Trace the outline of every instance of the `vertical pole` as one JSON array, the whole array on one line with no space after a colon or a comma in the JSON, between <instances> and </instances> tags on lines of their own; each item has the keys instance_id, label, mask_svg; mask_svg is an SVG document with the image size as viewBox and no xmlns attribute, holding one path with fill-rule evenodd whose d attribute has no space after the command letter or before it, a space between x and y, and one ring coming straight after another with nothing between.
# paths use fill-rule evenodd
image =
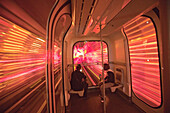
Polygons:
<instances>
[{"instance_id":1,"label":"vertical pole","mask_svg":"<svg viewBox=\"0 0 170 113\"><path fill-rule=\"evenodd\" d=\"M104 98L103 96L104 100L104 107L103 105L104 109L104 113L106 113L106 109L105 100L106 102L105 97L105 88L104 75L104 68L103 61L104 63L103 56L103 42L102 44L103 40L102 42L101 29L101 27L102 25L100 20L100 36L101 48L101 52L102 62L101 66L102 64L102 70L103 84L103 94Z\"/></svg>"}]
</instances>

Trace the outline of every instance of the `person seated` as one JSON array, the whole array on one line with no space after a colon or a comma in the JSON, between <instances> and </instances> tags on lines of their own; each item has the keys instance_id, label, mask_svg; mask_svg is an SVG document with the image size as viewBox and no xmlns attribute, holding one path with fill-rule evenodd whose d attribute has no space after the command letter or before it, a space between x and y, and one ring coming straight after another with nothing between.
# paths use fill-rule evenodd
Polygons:
<instances>
[{"instance_id":1,"label":"person seated","mask_svg":"<svg viewBox=\"0 0 170 113\"><path fill-rule=\"evenodd\" d=\"M86 75L85 77L84 73L80 72L81 66L79 63L76 67L76 70L72 72L71 77L71 89L75 91L80 91L84 89L84 92L83 97L87 98L85 97L87 97L88 83L86 81Z\"/></svg>"},{"instance_id":2,"label":"person seated","mask_svg":"<svg viewBox=\"0 0 170 113\"><path fill-rule=\"evenodd\" d=\"M108 72L107 73L107 75L104 79L105 84L105 88L109 88L115 85L115 78L114 73L110 68L109 64L106 64L105 62L104 67L104 71ZM104 85L103 87L103 82L101 82L99 83L101 95L100 94L101 100L101 102L104 102L104 94L103 89Z\"/></svg>"}]
</instances>

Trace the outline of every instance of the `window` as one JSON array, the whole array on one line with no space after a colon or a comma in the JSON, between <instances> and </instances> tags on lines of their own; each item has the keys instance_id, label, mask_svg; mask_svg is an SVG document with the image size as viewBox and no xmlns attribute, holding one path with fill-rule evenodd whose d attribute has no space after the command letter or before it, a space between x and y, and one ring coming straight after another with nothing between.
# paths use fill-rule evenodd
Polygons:
<instances>
[{"instance_id":1,"label":"window","mask_svg":"<svg viewBox=\"0 0 170 113\"><path fill-rule=\"evenodd\" d=\"M46 96L45 73L45 58L46 42L44 37L41 37L34 34L26 30L2 17L0 17L0 55L0 66L1 64L0 71L0 93L1 91L0 98L1 98L0 107L1 112L16 112L14 111L22 112L26 112L26 108L30 109L31 110L36 110L33 112L41 112L44 108L44 110L47 109L46 102L45 104L46 100L45 94ZM16 105L17 105L14 109L10 109ZM20 107L18 106L22 106L23 109L19 109ZM32 103L30 104L25 104L27 103ZM18 104L15 103L20 103Z\"/></svg>"},{"instance_id":2,"label":"window","mask_svg":"<svg viewBox=\"0 0 170 113\"><path fill-rule=\"evenodd\" d=\"M131 69L132 85L132 89L135 95L141 100L147 104L152 107L159 107L161 104L161 95L160 76L160 66L159 62L158 45L157 41L156 32L154 25L150 18L142 16L132 21L125 26L124 29L126 35L128 40L130 57Z\"/></svg>"},{"instance_id":3,"label":"window","mask_svg":"<svg viewBox=\"0 0 170 113\"><path fill-rule=\"evenodd\" d=\"M73 48L73 61L75 65L74 66L78 65L76 64L81 64L82 66L83 71L86 75L88 79L89 83L88 81L89 86L93 86L98 85L98 83L100 80L100 75L102 72L102 64L101 66L102 61L101 44L101 42L99 41L81 41L83 42L79 42L75 43L75 44ZM103 61L104 63L108 63L108 48L106 43L104 42L102 43L103 47Z\"/></svg>"},{"instance_id":4,"label":"window","mask_svg":"<svg viewBox=\"0 0 170 113\"><path fill-rule=\"evenodd\" d=\"M87 63L100 63L102 62L101 51L101 42L99 41L88 41L90 42L85 41L83 42L79 42L74 45L73 56L74 60L74 64ZM107 64L108 60L107 46L105 42L103 42L103 52L104 62L106 62Z\"/></svg>"}]
</instances>

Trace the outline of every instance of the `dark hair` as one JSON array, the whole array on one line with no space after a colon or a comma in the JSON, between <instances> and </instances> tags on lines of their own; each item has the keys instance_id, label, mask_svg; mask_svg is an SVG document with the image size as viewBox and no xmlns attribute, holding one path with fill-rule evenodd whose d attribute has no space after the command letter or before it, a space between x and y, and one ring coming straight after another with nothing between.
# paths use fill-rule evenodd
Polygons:
<instances>
[{"instance_id":1,"label":"dark hair","mask_svg":"<svg viewBox=\"0 0 170 113\"><path fill-rule=\"evenodd\" d=\"M81 69L81 65L79 63L76 67L77 70L80 70Z\"/></svg>"},{"instance_id":2,"label":"dark hair","mask_svg":"<svg viewBox=\"0 0 170 113\"><path fill-rule=\"evenodd\" d=\"M110 68L109 64L105 63L104 66L104 70L106 70L110 69Z\"/></svg>"}]
</instances>

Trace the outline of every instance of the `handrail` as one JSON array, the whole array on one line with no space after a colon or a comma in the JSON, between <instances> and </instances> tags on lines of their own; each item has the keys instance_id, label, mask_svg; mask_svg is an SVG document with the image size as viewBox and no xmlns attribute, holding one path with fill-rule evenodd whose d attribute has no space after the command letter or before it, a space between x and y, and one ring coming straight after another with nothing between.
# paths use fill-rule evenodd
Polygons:
<instances>
[{"instance_id":1,"label":"handrail","mask_svg":"<svg viewBox=\"0 0 170 113\"><path fill-rule=\"evenodd\" d=\"M88 66L97 65L101 65L101 62L96 62L94 63L82 63L81 66ZM109 62L109 64L114 64L119 65L126 66L126 63L118 62ZM79 64L68 64L67 67L72 67L77 65Z\"/></svg>"}]
</instances>

